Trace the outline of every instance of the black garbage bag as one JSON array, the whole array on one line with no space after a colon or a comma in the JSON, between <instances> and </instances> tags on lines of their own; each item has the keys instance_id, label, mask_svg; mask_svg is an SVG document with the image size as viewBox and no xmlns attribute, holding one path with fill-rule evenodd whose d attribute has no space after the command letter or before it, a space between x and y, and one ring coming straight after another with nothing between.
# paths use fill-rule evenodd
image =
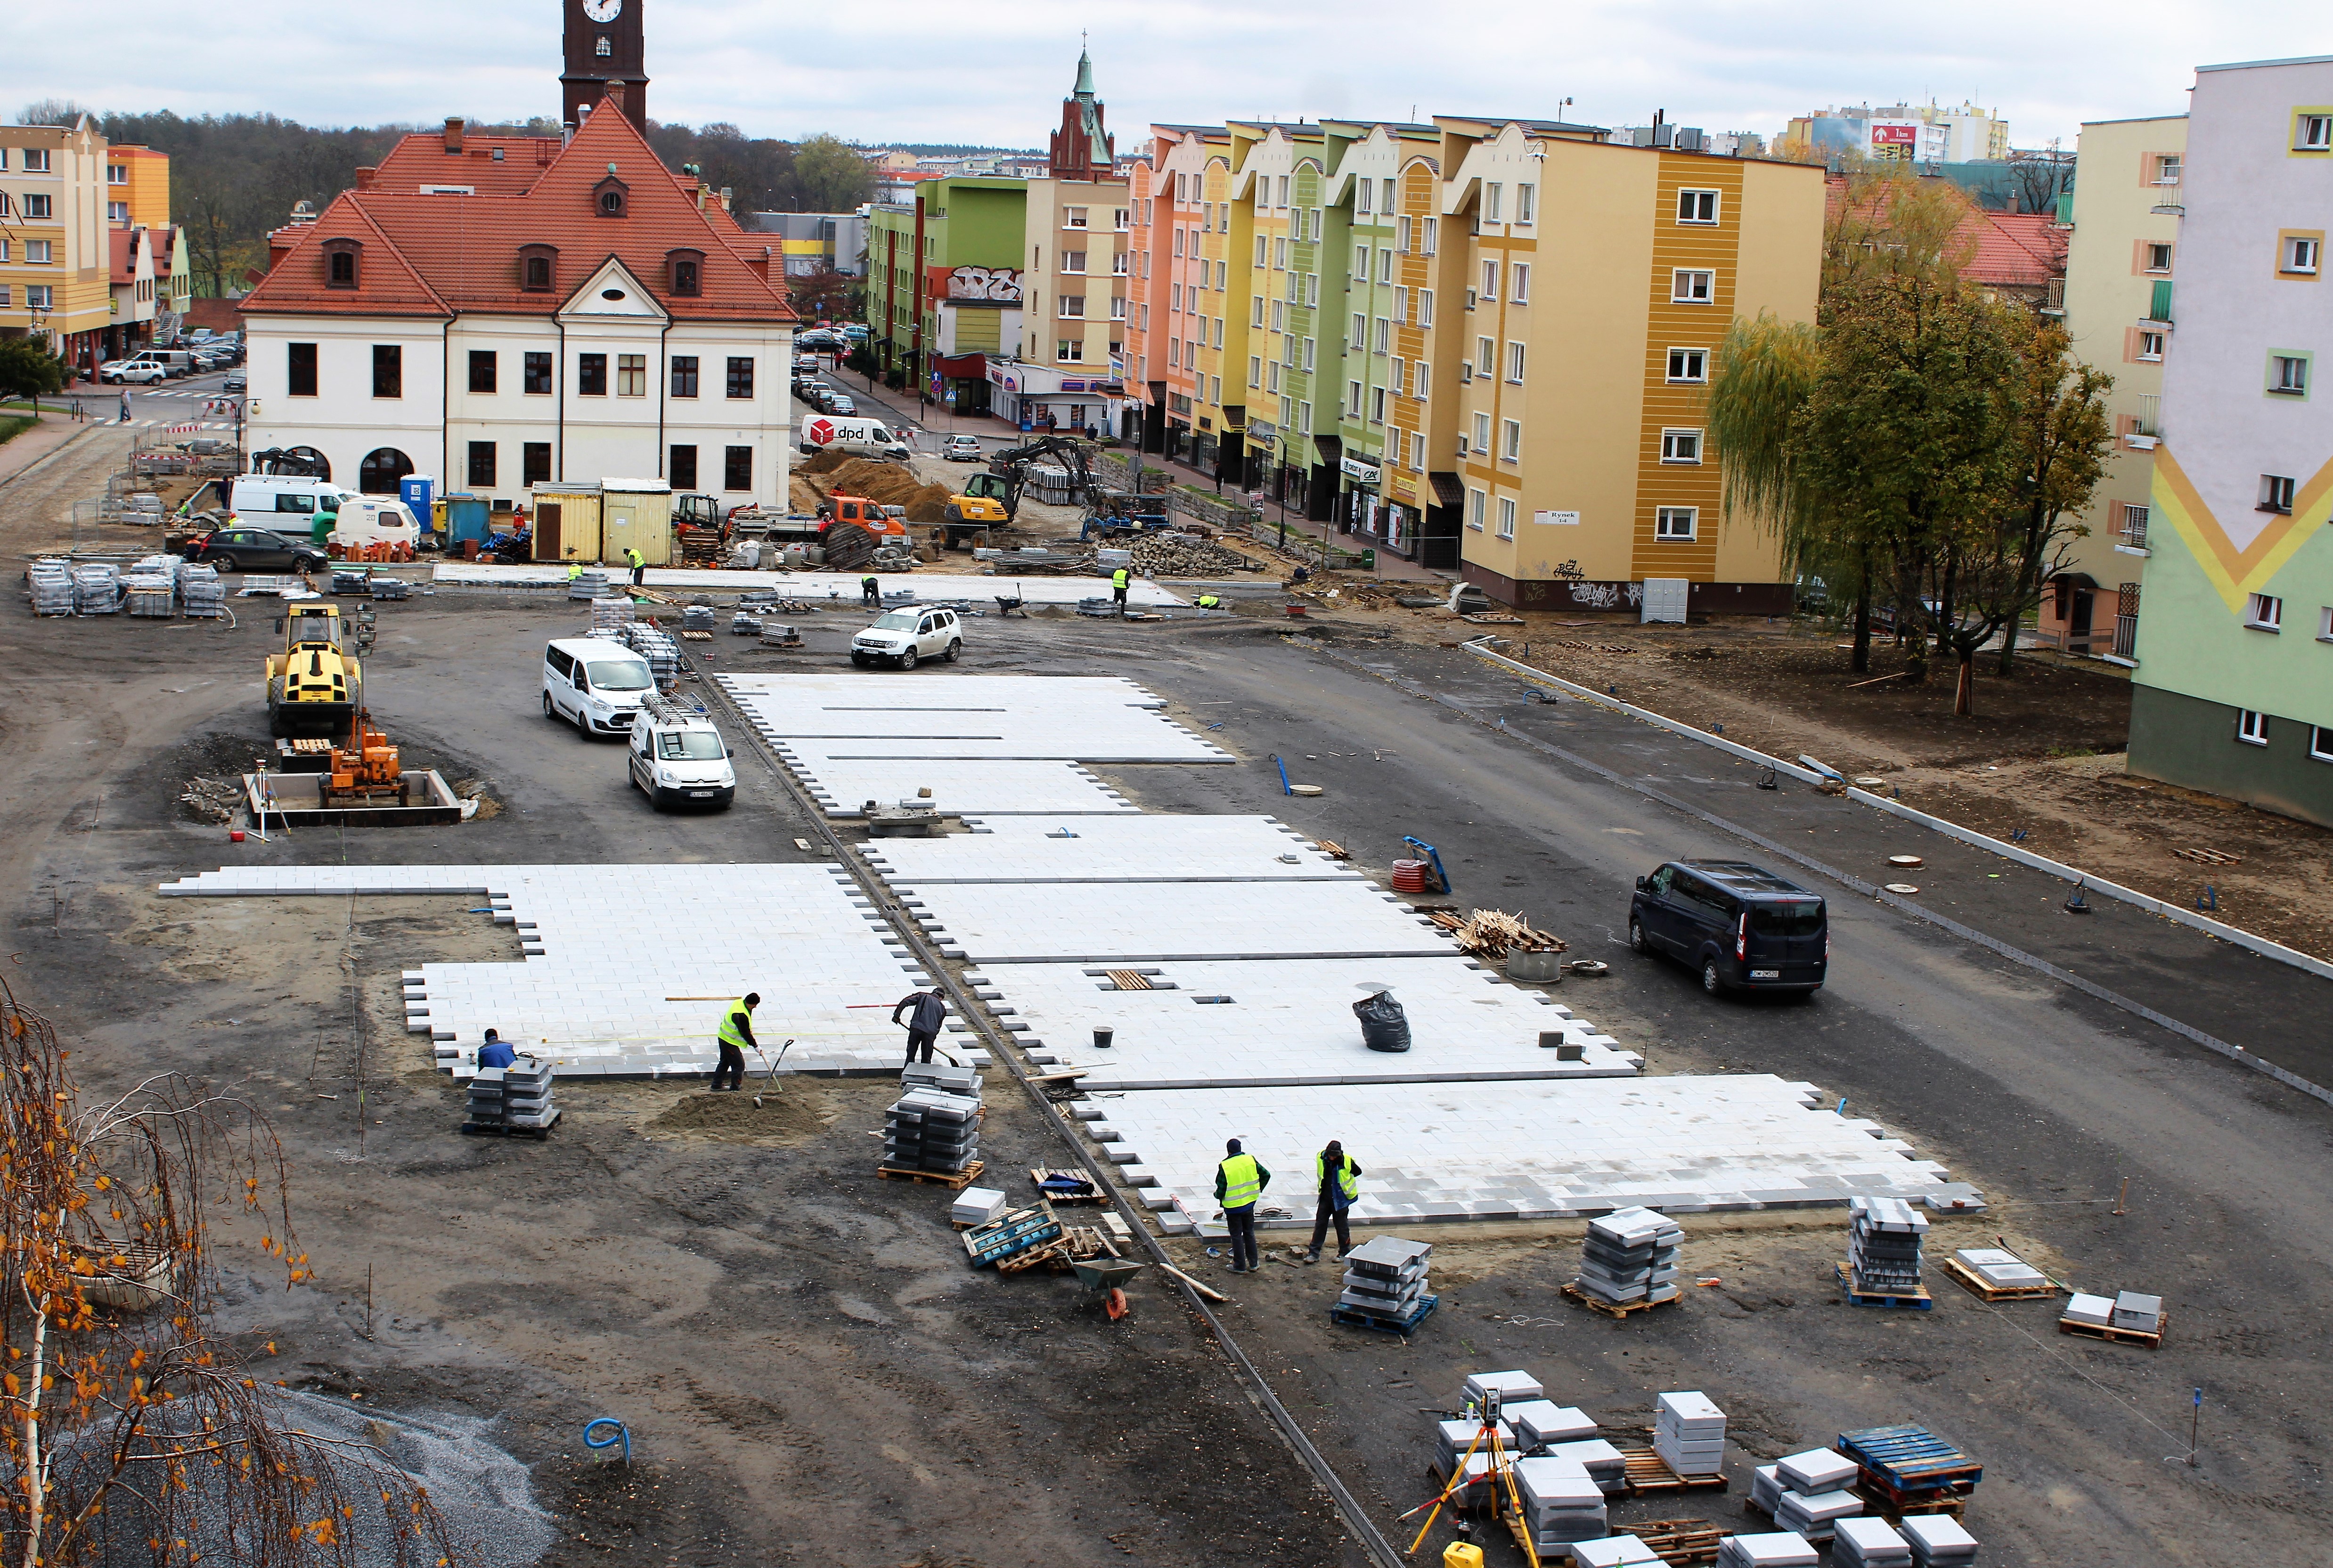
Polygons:
<instances>
[{"instance_id":1,"label":"black garbage bag","mask_svg":"<svg viewBox=\"0 0 2333 1568\"><path fill-rule=\"evenodd\" d=\"M1353 1010L1359 1020L1365 1045L1373 1051L1394 1053L1406 1052L1410 1049L1410 1032L1404 1009L1390 994L1378 993L1353 1004Z\"/></svg>"}]
</instances>

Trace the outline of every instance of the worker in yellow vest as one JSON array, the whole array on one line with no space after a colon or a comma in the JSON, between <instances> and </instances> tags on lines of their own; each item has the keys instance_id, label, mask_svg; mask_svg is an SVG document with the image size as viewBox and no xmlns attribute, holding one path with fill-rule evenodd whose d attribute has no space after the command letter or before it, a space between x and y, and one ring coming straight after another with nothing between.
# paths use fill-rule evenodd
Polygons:
<instances>
[{"instance_id":1,"label":"worker in yellow vest","mask_svg":"<svg viewBox=\"0 0 2333 1568\"><path fill-rule=\"evenodd\" d=\"M721 1092L726 1076L729 1092L741 1092L744 1064L744 1049L758 1048L752 1028L752 1013L758 1004L758 993L747 993L725 1010L717 1033L719 1057L712 1080L711 1092Z\"/></svg>"},{"instance_id":2,"label":"worker in yellow vest","mask_svg":"<svg viewBox=\"0 0 2333 1568\"><path fill-rule=\"evenodd\" d=\"M1130 583L1130 574L1128 569L1121 567L1113 571L1111 580L1114 602L1118 614L1123 615L1127 607Z\"/></svg>"},{"instance_id":3,"label":"worker in yellow vest","mask_svg":"<svg viewBox=\"0 0 2333 1568\"><path fill-rule=\"evenodd\" d=\"M1337 1236L1339 1259L1351 1249L1348 1212L1358 1193L1358 1179L1361 1169L1342 1150L1340 1141L1331 1139L1316 1159L1316 1185L1318 1195L1314 1229L1306 1264L1318 1263L1328 1227L1333 1222Z\"/></svg>"},{"instance_id":4,"label":"worker in yellow vest","mask_svg":"<svg viewBox=\"0 0 2333 1568\"><path fill-rule=\"evenodd\" d=\"M1253 1158L1242 1152L1241 1141L1235 1138L1227 1141L1227 1157L1218 1165L1215 1190L1229 1229L1233 1253L1232 1273L1251 1272L1260 1267L1254 1233L1254 1211L1258 1200L1271 1181L1271 1173Z\"/></svg>"},{"instance_id":5,"label":"worker in yellow vest","mask_svg":"<svg viewBox=\"0 0 2333 1568\"><path fill-rule=\"evenodd\" d=\"M643 585L646 562L644 555L636 548L627 548L624 554L631 569L631 581L633 586Z\"/></svg>"},{"instance_id":6,"label":"worker in yellow vest","mask_svg":"<svg viewBox=\"0 0 2333 1568\"><path fill-rule=\"evenodd\" d=\"M567 572L567 580L571 584L581 577L583 568L581 562L571 559L568 564Z\"/></svg>"},{"instance_id":7,"label":"worker in yellow vest","mask_svg":"<svg viewBox=\"0 0 2333 1568\"><path fill-rule=\"evenodd\" d=\"M1199 597L1195 601L1195 607L1205 611L1221 607L1223 601L1219 595L1206 594Z\"/></svg>"}]
</instances>

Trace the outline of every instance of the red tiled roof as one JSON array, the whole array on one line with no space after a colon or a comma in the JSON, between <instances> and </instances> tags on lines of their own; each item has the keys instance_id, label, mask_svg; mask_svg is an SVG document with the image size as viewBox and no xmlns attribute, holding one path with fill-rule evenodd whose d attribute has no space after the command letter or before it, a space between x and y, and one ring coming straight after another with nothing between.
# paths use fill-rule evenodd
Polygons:
<instances>
[{"instance_id":1,"label":"red tiled roof","mask_svg":"<svg viewBox=\"0 0 2333 1568\"><path fill-rule=\"evenodd\" d=\"M370 188L393 194L417 195L423 185L470 186L481 196L521 196L555 159L562 147L560 139L523 137L494 138L465 134L461 153L447 154L441 133L422 133L403 137L378 167ZM492 156L498 149L504 155L499 161Z\"/></svg>"},{"instance_id":2,"label":"red tiled roof","mask_svg":"<svg viewBox=\"0 0 2333 1568\"><path fill-rule=\"evenodd\" d=\"M134 282L137 230L116 227L109 230L110 282L119 284Z\"/></svg>"},{"instance_id":3,"label":"red tiled roof","mask_svg":"<svg viewBox=\"0 0 2333 1568\"><path fill-rule=\"evenodd\" d=\"M532 177L521 191L489 194L483 180L406 178L431 156L472 169L492 161L446 158L438 137L408 137L380 167L398 170L398 184L478 184L476 196L424 196L386 186L378 175L370 188L341 193L314 223L277 230L269 241L281 256L245 304L247 312L449 315L464 311L551 315L562 308L574 290L610 256L620 259L642 287L677 319L792 320L786 296L766 278L770 246L753 241L718 205L699 208L696 186L667 170L621 112L596 114L543 167L523 166ZM326 288L322 244L333 238L356 238L364 244L358 290ZM519 248L533 243L558 248L557 282L549 293L520 291ZM667 254L677 248L704 252L700 296L675 297L667 292ZM627 188L626 217L599 216L596 194L612 168Z\"/></svg>"},{"instance_id":4,"label":"red tiled roof","mask_svg":"<svg viewBox=\"0 0 2333 1568\"><path fill-rule=\"evenodd\" d=\"M1962 225L1962 234L1975 241L1975 253L1962 273L1968 281L1987 286L2039 287L2065 275L2067 248L2064 234L2050 215L1979 211Z\"/></svg>"}]
</instances>

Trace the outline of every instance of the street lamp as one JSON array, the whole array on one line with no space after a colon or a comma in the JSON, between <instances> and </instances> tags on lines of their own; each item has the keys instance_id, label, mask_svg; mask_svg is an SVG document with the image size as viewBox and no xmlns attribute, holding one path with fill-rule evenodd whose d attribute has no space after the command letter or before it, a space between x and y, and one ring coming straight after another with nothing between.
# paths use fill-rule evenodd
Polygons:
<instances>
[{"instance_id":1,"label":"street lamp","mask_svg":"<svg viewBox=\"0 0 2333 1568\"><path fill-rule=\"evenodd\" d=\"M1284 554L1286 547L1288 521L1287 516L1287 468L1288 448L1286 433L1282 431L1275 435L1280 460L1278 473L1275 477L1275 484L1279 493L1280 514L1280 549Z\"/></svg>"}]
</instances>

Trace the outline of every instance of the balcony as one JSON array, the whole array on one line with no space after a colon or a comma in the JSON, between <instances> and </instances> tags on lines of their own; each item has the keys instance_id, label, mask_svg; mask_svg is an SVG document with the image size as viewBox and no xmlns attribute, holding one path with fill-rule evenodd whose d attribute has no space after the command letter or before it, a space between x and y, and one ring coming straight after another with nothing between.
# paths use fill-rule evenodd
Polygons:
<instances>
[{"instance_id":1,"label":"balcony","mask_svg":"<svg viewBox=\"0 0 2333 1568\"><path fill-rule=\"evenodd\" d=\"M2175 167L2164 168L2154 182L2155 199L2150 210L2155 215L2184 217L2184 210L2182 169Z\"/></svg>"}]
</instances>

